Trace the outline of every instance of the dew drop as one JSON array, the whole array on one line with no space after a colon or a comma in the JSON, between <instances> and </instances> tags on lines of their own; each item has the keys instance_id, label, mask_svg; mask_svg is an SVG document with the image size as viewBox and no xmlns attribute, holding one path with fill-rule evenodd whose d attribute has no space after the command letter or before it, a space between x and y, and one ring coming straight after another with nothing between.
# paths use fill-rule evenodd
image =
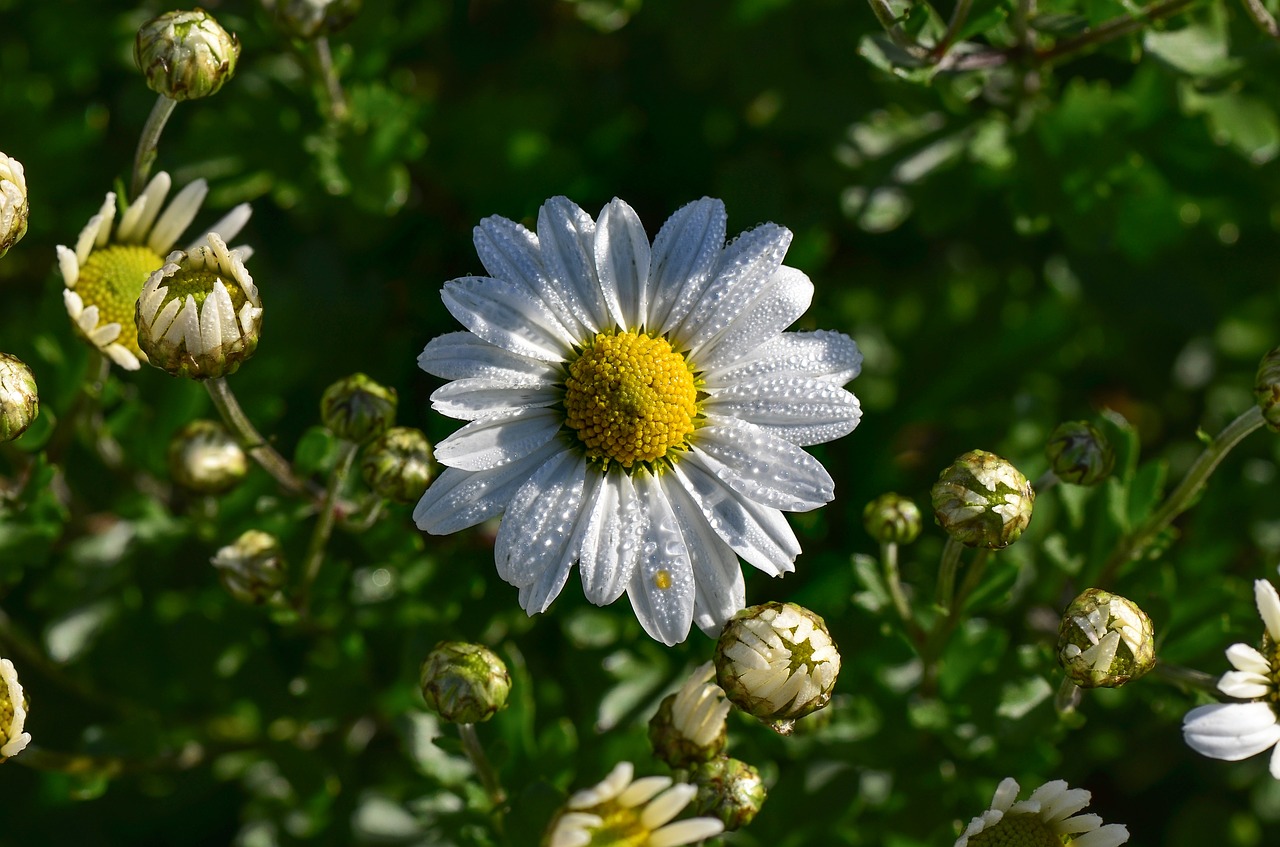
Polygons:
<instances>
[{"instance_id":1,"label":"dew drop","mask_svg":"<svg viewBox=\"0 0 1280 847\"><path fill-rule=\"evenodd\" d=\"M654 580L655 586L660 590L666 590L670 588L672 584L672 579L670 573L664 569L660 569L655 573Z\"/></svg>"}]
</instances>

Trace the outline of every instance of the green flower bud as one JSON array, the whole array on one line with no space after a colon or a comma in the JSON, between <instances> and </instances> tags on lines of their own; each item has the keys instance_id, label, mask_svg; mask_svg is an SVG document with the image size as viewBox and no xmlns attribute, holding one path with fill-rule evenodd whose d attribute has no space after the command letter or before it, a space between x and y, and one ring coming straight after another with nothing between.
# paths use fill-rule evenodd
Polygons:
<instances>
[{"instance_id":1,"label":"green flower bud","mask_svg":"<svg viewBox=\"0 0 1280 847\"><path fill-rule=\"evenodd\" d=\"M921 530L922 521L920 510L912 500L896 493L886 493L869 502L863 512L864 524L867 531L873 538L882 543L890 543L909 544L917 538Z\"/></svg>"},{"instance_id":2,"label":"green flower bud","mask_svg":"<svg viewBox=\"0 0 1280 847\"><path fill-rule=\"evenodd\" d=\"M36 418L40 409L36 382L30 368L14 355L0 352L0 443L14 440L21 436Z\"/></svg>"},{"instance_id":3,"label":"green flower bud","mask_svg":"<svg viewBox=\"0 0 1280 847\"><path fill-rule=\"evenodd\" d=\"M272 16L278 26L289 36L305 40L312 40L332 34L348 26L358 14L362 5L362 0L262 0L262 5Z\"/></svg>"},{"instance_id":4,"label":"green flower bud","mask_svg":"<svg viewBox=\"0 0 1280 847\"><path fill-rule=\"evenodd\" d=\"M697 766L693 772L693 780L698 789L693 808L697 814L715 817L723 822L726 831L735 831L749 825L760 810L767 796L766 788L757 769L751 765L737 759L722 756Z\"/></svg>"},{"instance_id":5,"label":"green flower bud","mask_svg":"<svg viewBox=\"0 0 1280 847\"><path fill-rule=\"evenodd\" d=\"M29 217L29 207L24 168L20 162L0 152L0 258L26 234Z\"/></svg>"},{"instance_id":6,"label":"green flower bud","mask_svg":"<svg viewBox=\"0 0 1280 847\"><path fill-rule=\"evenodd\" d=\"M840 654L820 616L794 603L769 602L738 611L726 624L717 642L714 658L718 683L734 705L767 723L782 734L790 734L795 720L827 706L841 665Z\"/></svg>"},{"instance_id":7,"label":"green flower bud","mask_svg":"<svg viewBox=\"0 0 1280 847\"><path fill-rule=\"evenodd\" d=\"M180 486L196 493L214 495L229 491L242 481L248 472L248 459L243 450L220 423L210 420L195 420L182 427L170 441L167 454L170 476Z\"/></svg>"},{"instance_id":8,"label":"green flower bud","mask_svg":"<svg viewBox=\"0 0 1280 847\"><path fill-rule=\"evenodd\" d=\"M361 444L384 433L394 422L397 404L397 394L394 389L380 385L362 373L356 373L332 384L324 392L321 402L321 415L324 425L337 436L357 444Z\"/></svg>"},{"instance_id":9,"label":"green flower bud","mask_svg":"<svg viewBox=\"0 0 1280 847\"><path fill-rule=\"evenodd\" d=\"M16 755L26 748L31 738L30 734L24 731L26 719L29 709L29 702L20 683L13 663L9 659L0 658L0 762Z\"/></svg>"},{"instance_id":10,"label":"green flower bud","mask_svg":"<svg viewBox=\"0 0 1280 847\"><path fill-rule=\"evenodd\" d=\"M1104 435L1090 423L1083 421L1076 421L1059 424L1052 433L1046 445L1046 455L1055 474L1064 482L1086 486L1096 485L1111 474L1115 461L1115 450Z\"/></svg>"},{"instance_id":11,"label":"green flower bud","mask_svg":"<svg viewBox=\"0 0 1280 847\"><path fill-rule=\"evenodd\" d=\"M936 522L952 537L967 546L997 549L1005 547L1018 539L1030 522L1035 495L1027 479L1008 461L994 454L980 450L973 450L962 455L942 473L932 489L932 502Z\"/></svg>"},{"instance_id":12,"label":"green flower bud","mask_svg":"<svg viewBox=\"0 0 1280 847\"><path fill-rule=\"evenodd\" d=\"M1255 381L1255 397L1267 425L1272 431L1280 432L1280 346L1266 353L1260 362Z\"/></svg>"},{"instance_id":13,"label":"green flower bud","mask_svg":"<svg viewBox=\"0 0 1280 847\"><path fill-rule=\"evenodd\" d=\"M169 254L165 266L151 274L143 286L135 311L139 345L151 364L174 376L195 379L219 378L233 373L256 351L264 309L255 284L245 268L240 251L229 251L217 233L208 234L208 245Z\"/></svg>"},{"instance_id":14,"label":"green flower bud","mask_svg":"<svg viewBox=\"0 0 1280 847\"><path fill-rule=\"evenodd\" d=\"M421 668L421 680L422 692L428 706L445 720L454 723L476 723L488 720L505 707L511 684L510 676L505 665L497 655L484 646L465 642L440 642L427 657Z\"/></svg>"},{"instance_id":15,"label":"green flower bud","mask_svg":"<svg viewBox=\"0 0 1280 847\"><path fill-rule=\"evenodd\" d=\"M649 739L657 757L674 769L709 760L723 753L727 743L727 716L730 706L722 689L712 681L715 671L712 663L708 662L697 668L679 691L665 698L649 724Z\"/></svg>"},{"instance_id":16,"label":"green flower bud","mask_svg":"<svg viewBox=\"0 0 1280 847\"><path fill-rule=\"evenodd\" d=\"M287 576L281 543L273 535L259 530L245 531L233 544L220 548L211 561L227 591L237 600L246 604L257 605L278 600Z\"/></svg>"},{"instance_id":17,"label":"green flower bud","mask_svg":"<svg viewBox=\"0 0 1280 847\"><path fill-rule=\"evenodd\" d=\"M1149 672L1155 665L1153 629L1150 619L1136 604L1126 598L1092 587L1079 595L1066 609L1059 628L1058 657L1068 676L1082 688L1119 687Z\"/></svg>"},{"instance_id":18,"label":"green flower bud","mask_svg":"<svg viewBox=\"0 0 1280 847\"><path fill-rule=\"evenodd\" d=\"M392 427L369 445L362 458L362 473L365 481L373 491L383 498L397 502L410 503L421 497L432 477L431 447L425 435L419 430L408 427Z\"/></svg>"},{"instance_id":19,"label":"green flower bud","mask_svg":"<svg viewBox=\"0 0 1280 847\"><path fill-rule=\"evenodd\" d=\"M240 45L235 35L227 33L210 14L198 8L192 11L175 11L162 14L143 25L137 33L134 50L135 63L145 76L149 87L155 92L175 101L203 98L216 93L234 74L240 51Z\"/></svg>"}]
</instances>

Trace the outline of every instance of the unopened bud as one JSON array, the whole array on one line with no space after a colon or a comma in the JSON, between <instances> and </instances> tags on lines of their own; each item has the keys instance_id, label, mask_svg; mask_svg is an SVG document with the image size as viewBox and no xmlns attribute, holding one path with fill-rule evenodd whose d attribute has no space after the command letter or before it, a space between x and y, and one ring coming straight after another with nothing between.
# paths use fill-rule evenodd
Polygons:
<instances>
[{"instance_id":1,"label":"unopened bud","mask_svg":"<svg viewBox=\"0 0 1280 847\"><path fill-rule=\"evenodd\" d=\"M1005 547L1017 540L1028 525L1031 518L1035 494L1025 476L1007 460L986 451L974 450L962 455L943 471L932 489L932 504L937 522L951 537L967 546L997 549Z\"/></svg>"},{"instance_id":2,"label":"unopened bud","mask_svg":"<svg viewBox=\"0 0 1280 847\"><path fill-rule=\"evenodd\" d=\"M175 101L203 98L216 93L234 74L241 47L235 35L229 33L207 12L198 8L192 11L174 11L163 14L147 22L138 30L134 50L135 63L145 76L149 87L155 92Z\"/></svg>"},{"instance_id":3,"label":"unopened bud","mask_svg":"<svg viewBox=\"0 0 1280 847\"><path fill-rule=\"evenodd\" d=\"M917 538L921 530L922 521L920 510L911 499L895 493L886 493L869 502L863 512L864 525L867 531L873 538L882 543L909 544Z\"/></svg>"},{"instance_id":4,"label":"unopened bud","mask_svg":"<svg viewBox=\"0 0 1280 847\"><path fill-rule=\"evenodd\" d=\"M403 503L413 502L421 497L432 477L431 447L425 435L419 430L408 427L393 427L380 436L367 447L361 462L363 478L372 490L385 499Z\"/></svg>"},{"instance_id":5,"label":"unopened bud","mask_svg":"<svg viewBox=\"0 0 1280 847\"><path fill-rule=\"evenodd\" d=\"M180 486L196 493L214 495L227 492L243 480L248 471L248 459L243 450L220 423L204 419L193 421L181 428L170 441L167 457L171 478Z\"/></svg>"},{"instance_id":6,"label":"unopened bud","mask_svg":"<svg viewBox=\"0 0 1280 847\"><path fill-rule=\"evenodd\" d=\"M735 831L749 825L760 810L766 799L767 791L758 770L753 766L740 760L722 756L697 766L693 772L693 780L698 789L693 808L697 814L713 816L723 822L726 831Z\"/></svg>"},{"instance_id":7,"label":"unopened bud","mask_svg":"<svg viewBox=\"0 0 1280 847\"><path fill-rule=\"evenodd\" d=\"M1059 628L1058 657L1068 676L1082 688L1119 687L1149 672L1155 665L1153 629L1150 619L1136 604L1126 598L1098 589L1086 590L1071 603L1064 614Z\"/></svg>"},{"instance_id":8,"label":"unopened bud","mask_svg":"<svg viewBox=\"0 0 1280 847\"><path fill-rule=\"evenodd\" d=\"M321 402L321 414L324 425L337 436L357 444L361 444L384 433L394 422L397 405L397 392L392 388L383 386L362 373L356 373L331 384L324 392Z\"/></svg>"},{"instance_id":9,"label":"unopened bud","mask_svg":"<svg viewBox=\"0 0 1280 847\"><path fill-rule=\"evenodd\" d=\"M497 655L484 646L465 642L440 642L427 657L421 668L421 680L422 692L428 706L446 721L457 723L476 723L488 720L505 707L511 684L510 676L505 665Z\"/></svg>"},{"instance_id":10,"label":"unopened bud","mask_svg":"<svg viewBox=\"0 0 1280 847\"><path fill-rule=\"evenodd\" d=\"M1255 397L1268 427L1273 431L1280 432L1280 346L1266 353L1260 362L1255 381Z\"/></svg>"},{"instance_id":11,"label":"unopened bud","mask_svg":"<svg viewBox=\"0 0 1280 847\"><path fill-rule=\"evenodd\" d=\"M717 642L714 659L717 671L717 682L734 705L765 722L782 734L790 734L795 720L827 706L841 665L840 655L821 616L793 603L769 602L738 611L726 624Z\"/></svg>"},{"instance_id":12,"label":"unopened bud","mask_svg":"<svg viewBox=\"0 0 1280 847\"><path fill-rule=\"evenodd\" d=\"M246 604L257 605L277 600L286 581L286 568L281 544L273 535L259 530L250 530L245 532L232 544L219 549L211 562L218 572L222 584L235 599Z\"/></svg>"},{"instance_id":13,"label":"unopened bud","mask_svg":"<svg viewBox=\"0 0 1280 847\"><path fill-rule=\"evenodd\" d=\"M24 731L29 707L29 703L12 662L8 659L0 658L0 762L19 753L26 748L31 739L30 734Z\"/></svg>"},{"instance_id":14,"label":"unopened bud","mask_svg":"<svg viewBox=\"0 0 1280 847\"><path fill-rule=\"evenodd\" d=\"M1110 475L1114 467L1115 451L1104 435L1090 423L1082 420L1059 424L1050 436L1046 446L1046 455L1055 474L1064 482L1086 486L1096 485Z\"/></svg>"},{"instance_id":15,"label":"unopened bud","mask_svg":"<svg viewBox=\"0 0 1280 847\"><path fill-rule=\"evenodd\" d=\"M0 257L4 256L10 248L24 236L28 227L29 213L29 204L24 169L20 162L0 152Z\"/></svg>"},{"instance_id":16,"label":"unopened bud","mask_svg":"<svg viewBox=\"0 0 1280 847\"><path fill-rule=\"evenodd\" d=\"M36 381L29 367L15 356L0 352L0 443L11 441L22 435L38 415L39 403Z\"/></svg>"},{"instance_id":17,"label":"unopened bud","mask_svg":"<svg viewBox=\"0 0 1280 847\"><path fill-rule=\"evenodd\" d=\"M358 14L362 5L362 0L262 0L263 6L272 16L278 26L289 36L305 40L312 40L332 34L348 26Z\"/></svg>"},{"instance_id":18,"label":"unopened bud","mask_svg":"<svg viewBox=\"0 0 1280 847\"><path fill-rule=\"evenodd\" d=\"M707 662L695 670L680 690L664 699L649 724L649 739L657 757L673 768L682 768L714 758L723 752L727 743L727 717L730 707L723 690L713 681L715 669L712 663Z\"/></svg>"}]
</instances>

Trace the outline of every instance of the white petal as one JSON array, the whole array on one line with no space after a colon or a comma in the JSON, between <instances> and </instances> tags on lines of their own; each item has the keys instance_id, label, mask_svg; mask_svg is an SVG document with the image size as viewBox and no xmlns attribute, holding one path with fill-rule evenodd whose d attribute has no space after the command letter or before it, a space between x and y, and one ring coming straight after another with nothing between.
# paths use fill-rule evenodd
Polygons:
<instances>
[{"instance_id":1,"label":"white petal","mask_svg":"<svg viewBox=\"0 0 1280 847\"><path fill-rule=\"evenodd\" d=\"M728 545L724 543L707 522L693 496L680 482L669 475L665 475L660 481L670 502L692 563L696 589L694 611L694 621L703 632L713 637L717 636L730 616L745 607L745 583L738 557Z\"/></svg>"},{"instance_id":2,"label":"white petal","mask_svg":"<svg viewBox=\"0 0 1280 847\"><path fill-rule=\"evenodd\" d=\"M747 308L722 331L691 353L693 359L708 368L717 367L737 360L777 337L810 307L814 291L813 284L802 271L783 266L776 271L763 291Z\"/></svg>"},{"instance_id":3,"label":"white petal","mask_svg":"<svg viewBox=\"0 0 1280 847\"><path fill-rule=\"evenodd\" d=\"M1242 643L1236 643L1227 648L1226 655L1231 664L1239 670L1264 675L1271 673L1271 667L1268 661L1257 649Z\"/></svg>"},{"instance_id":4,"label":"white petal","mask_svg":"<svg viewBox=\"0 0 1280 847\"><path fill-rule=\"evenodd\" d=\"M768 377L794 376L824 380L842 386L860 373L863 357L855 342L843 333L826 330L799 332L785 332L748 352L734 362L718 367L705 366L703 376L708 388L712 389Z\"/></svg>"},{"instance_id":5,"label":"white petal","mask_svg":"<svg viewBox=\"0 0 1280 847\"><path fill-rule=\"evenodd\" d=\"M181 344L189 351L199 350L200 338L198 309L192 295L187 295L179 313L163 336L164 340L173 345Z\"/></svg>"},{"instance_id":6,"label":"white petal","mask_svg":"<svg viewBox=\"0 0 1280 847\"><path fill-rule=\"evenodd\" d=\"M556 377L560 371L554 366L492 345L469 331L450 333L431 339L417 359L419 367L428 373L448 380L483 377L498 379L503 377L520 378L530 375L546 378Z\"/></svg>"},{"instance_id":7,"label":"white petal","mask_svg":"<svg viewBox=\"0 0 1280 847\"><path fill-rule=\"evenodd\" d=\"M78 324L80 329L87 334L91 332L98 326L100 315L100 308L95 304L84 308L83 309L78 319Z\"/></svg>"},{"instance_id":8,"label":"white petal","mask_svg":"<svg viewBox=\"0 0 1280 847\"><path fill-rule=\"evenodd\" d=\"M79 273L79 263L74 252L62 245L57 245L56 250L58 265L66 287L73 288L78 281Z\"/></svg>"},{"instance_id":9,"label":"white petal","mask_svg":"<svg viewBox=\"0 0 1280 847\"><path fill-rule=\"evenodd\" d=\"M612 603L626 590L638 561L647 525L647 518L630 476L618 470L611 470L591 507L591 513L580 553L580 573L585 597L595 605L602 606Z\"/></svg>"},{"instance_id":10,"label":"white petal","mask_svg":"<svg viewBox=\"0 0 1280 847\"><path fill-rule=\"evenodd\" d=\"M674 326L678 324L709 283L724 246L727 216L722 201L710 198L703 198L681 208L666 221L654 241L651 256L650 274L647 288L650 298L646 328L652 331L666 326L674 309Z\"/></svg>"},{"instance_id":11,"label":"white petal","mask_svg":"<svg viewBox=\"0 0 1280 847\"><path fill-rule=\"evenodd\" d=\"M446 535L478 524L501 513L521 486L533 472L563 447L553 440L524 457L489 471L473 472L448 467L430 486L416 505L413 516L418 528L435 535Z\"/></svg>"},{"instance_id":12,"label":"white petal","mask_svg":"<svg viewBox=\"0 0 1280 847\"><path fill-rule=\"evenodd\" d=\"M717 423L698 429L694 451L703 453L715 462L708 466L735 491L763 505L786 511L809 511L830 502L834 496L834 481L821 463L800 448L753 425L741 423Z\"/></svg>"},{"instance_id":13,"label":"white petal","mask_svg":"<svg viewBox=\"0 0 1280 847\"><path fill-rule=\"evenodd\" d=\"M182 306L182 301L175 299L165 304L163 309L150 322L152 337L163 336L168 329L172 326Z\"/></svg>"},{"instance_id":14,"label":"white petal","mask_svg":"<svg viewBox=\"0 0 1280 847\"><path fill-rule=\"evenodd\" d=\"M1265 624L1266 630L1273 641L1280 641L1280 595L1272 584L1266 580L1255 580L1255 598L1259 613Z\"/></svg>"},{"instance_id":15,"label":"white petal","mask_svg":"<svg viewBox=\"0 0 1280 847\"><path fill-rule=\"evenodd\" d=\"M518 223L498 216L483 219L473 232L473 242L484 266L493 277L524 286L534 298L542 301L563 326L576 335L581 333L582 327L572 313L561 291L548 280L537 235Z\"/></svg>"},{"instance_id":16,"label":"white petal","mask_svg":"<svg viewBox=\"0 0 1280 847\"><path fill-rule=\"evenodd\" d=\"M670 504L657 480L647 475L639 475L633 479L648 520L641 556L626 591L638 620L651 637L669 646L682 642L687 637L692 621L695 592L693 573L686 546L680 533Z\"/></svg>"},{"instance_id":17,"label":"white petal","mask_svg":"<svg viewBox=\"0 0 1280 847\"><path fill-rule=\"evenodd\" d=\"M541 256L548 279L557 287L575 318L593 333L608 327L609 318L595 270L594 250L595 222L582 209L565 197L554 197L545 202L539 211L537 227Z\"/></svg>"},{"instance_id":18,"label":"white petal","mask_svg":"<svg viewBox=\"0 0 1280 847\"><path fill-rule=\"evenodd\" d=\"M467 277L446 283L441 295L447 309L465 326L482 339L512 352L551 362L563 361L572 348L574 339L543 302L519 285L490 278Z\"/></svg>"},{"instance_id":19,"label":"white petal","mask_svg":"<svg viewBox=\"0 0 1280 847\"><path fill-rule=\"evenodd\" d=\"M1001 812L1007 812L1015 801L1020 789L1019 785L1014 778L1009 777L1002 780L998 785L992 801L991 809Z\"/></svg>"},{"instance_id":20,"label":"white petal","mask_svg":"<svg viewBox=\"0 0 1280 847\"><path fill-rule=\"evenodd\" d=\"M562 415L554 410L532 409L505 415L482 418L469 423L436 445L434 453L436 460L442 464L464 470L479 471L491 469L519 459L550 441L560 429Z\"/></svg>"},{"instance_id":21,"label":"white petal","mask_svg":"<svg viewBox=\"0 0 1280 847\"><path fill-rule=\"evenodd\" d=\"M117 241L128 243L142 243L146 233L164 205L165 199L171 186L171 179L167 172L161 171L156 174L122 214L116 234ZM164 255L165 250L156 250L159 254Z\"/></svg>"},{"instance_id":22,"label":"white petal","mask_svg":"<svg viewBox=\"0 0 1280 847\"><path fill-rule=\"evenodd\" d=\"M684 820L669 824L650 834L645 847L680 847L697 843L721 833L724 829L723 823L717 819L706 817L698 817Z\"/></svg>"},{"instance_id":23,"label":"white petal","mask_svg":"<svg viewBox=\"0 0 1280 847\"><path fill-rule=\"evenodd\" d=\"M202 179L197 179L183 188L173 199L164 213L156 222L146 245L156 253L163 255L172 248L179 237L195 218L207 193L207 182Z\"/></svg>"},{"instance_id":24,"label":"white petal","mask_svg":"<svg viewBox=\"0 0 1280 847\"><path fill-rule=\"evenodd\" d=\"M648 305L648 283L651 251L647 236L638 216L632 208L620 199L616 198L601 211L597 221L594 246L596 267L601 289L614 323L623 328L635 330L642 326Z\"/></svg>"},{"instance_id":25,"label":"white petal","mask_svg":"<svg viewBox=\"0 0 1280 847\"><path fill-rule=\"evenodd\" d=\"M578 553L568 547L582 512L588 471L584 459L570 450L563 450L550 458L525 481L506 508L495 544L495 561L499 575L510 584L520 587L532 584L548 570L567 569Z\"/></svg>"},{"instance_id":26,"label":"white petal","mask_svg":"<svg viewBox=\"0 0 1280 847\"><path fill-rule=\"evenodd\" d=\"M126 370L140 370L140 361L131 351L119 344L110 344L102 351L107 355L119 366Z\"/></svg>"},{"instance_id":27,"label":"white petal","mask_svg":"<svg viewBox=\"0 0 1280 847\"><path fill-rule=\"evenodd\" d=\"M241 336L234 305L227 289L221 280L217 280L211 295L207 297L203 309L205 313L216 311L218 317L216 322L217 336L206 336L206 343L219 344L230 344L238 340Z\"/></svg>"},{"instance_id":28,"label":"white petal","mask_svg":"<svg viewBox=\"0 0 1280 847\"><path fill-rule=\"evenodd\" d=\"M617 803L626 808L633 808L649 802L655 796L672 785L673 781L671 777L659 776L651 776L634 780L617 798Z\"/></svg>"},{"instance_id":29,"label":"white petal","mask_svg":"<svg viewBox=\"0 0 1280 847\"><path fill-rule=\"evenodd\" d=\"M453 380L431 394L432 408L446 416L467 420L507 413L527 408L545 408L561 401L562 391L556 390L547 379L527 376L520 378L507 377L496 379L485 377Z\"/></svg>"},{"instance_id":30,"label":"white petal","mask_svg":"<svg viewBox=\"0 0 1280 847\"><path fill-rule=\"evenodd\" d=\"M84 312L84 308L83 300L78 293L70 289L64 289L63 293L64 303L70 319L78 325L80 319Z\"/></svg>"},{"instance_id":31,"label":"white petal","mask_svg":"<svg viewBox=\"0 0 1280 847\"><path fill-rule=\"evenodd\" d=\"M853 394L829 382L795 377L782 377L732 385L714 393L704 402L704 409L709 419L719 415L736 418L759 426L784 439L801 446L827 442L843 436L855 428L861 417L860 403Z\"/></svg>"},{"instance_id":32,"label":"white petal","mask_svg":"<svg viewBox=\"0 0 1280 847\"><path fill-rule=\"evenodd\" d=\"M1129 838L1129 833L1126 827L1120 824L1109 824L1094 831L1075 837L1072 842L1072 847L1119 847L1127 842Z\"/></svg>"},{"instance_id":33,"label":"white petal","mask_svg":"<svg viewBox=\"0 0 1280 847\"><path fill-rule=\"evenodd\" d=\"M653 830L661 827L676 817L693 798L697 792L696 786L683 783L679 783L671 787L661 795L650 802L641 815L641 824L645 829Z\"/></svg>"},{"instance_id":34,"label":"white petal","mask_svg":"<svg viewBox=\"0 0 1280 847\"><path fill-rule=\"evenodd\" d=\"M79 263L82 267L93 248L104 246L110 237L112 224L116 208L116 196L114 192L108 192L98 213L92 217L78 236L75 251Z\"/></svg>"},{"instance_id":35,"label":"white petal","mask_svg":"<svg viewBox=\"0 0 1280 847\"><path fill-rule=\"evenodd\" d=\"M103 347L117 340L121 334L122 326L118 323L113 322L97 327L88 333L90 339L97 347Z\"/></svg>"},{"instance_id":36,"label":"white petal","mask_svg":"<svg viewBox=\"0 0 1280 847\"><path fill-rule=\"evenodd\" d=\"M1184 739L1193 750L1211 758L1229 761L1237 761L1257 754L1275 745L1280 739L1280 727L1270 706L1265 703L1212 704L1195 708L1186 715L1183 722Z\"/></svg>"},{"instance_id":37,"label":"white petal","mask_svg":"<svg viewBox=\"0 0 1280 847\"><path fill-rule=\"evenodd\" d=\"M1038 788L1028 799L1041 802L1041 818L1047 821L1055 821L1063 819L1085 808L1091 799L1091 793L1084 789L1069 789L1065 780L1055 780Z\"/></svg>"},{"instance_id":38,"label":"white petal","mask_svg":"<svg viewBox=\"0 0 1280 847\"><path fill-rule=\"evenodd\" d=\"M226 243L232 241L241 231L252 215L252 210L249 203L240 203L206 230L201 237L191 244L188 249L193 249L198 245L206 242L208 233L218 234ZM246 262L252 253L252 249L244 246L238 246L234 249L241 254L241 259ZM185 224L178 233L185 229Z\"/></svg>"},{"instance_id":39,"label":"white petal","mask_svg":"<svg viewBox=\"0 0 1280 847\"><path fill-rule=\"evenodd\" d=\"M1266 676L1242 671L1232 671L1224 674L1218 682L1218 689L1228 696L1239 699L1257 699L1265 697L1271 691L1271 682Z\"/></svg>"}]
</instances>

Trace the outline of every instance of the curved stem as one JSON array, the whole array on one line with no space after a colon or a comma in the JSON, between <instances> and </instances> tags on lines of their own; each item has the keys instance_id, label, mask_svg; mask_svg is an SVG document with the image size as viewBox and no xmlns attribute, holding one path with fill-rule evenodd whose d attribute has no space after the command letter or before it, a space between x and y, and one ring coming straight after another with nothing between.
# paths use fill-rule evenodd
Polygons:
<instances>
[{"instance_id":1,"label":"curved stem","mask_svg":"<svg viewBox=\"0 0 1280 847\"><path fill-rule=\"evenodd\" d=\"M1280 26L1260 0L1242 0L1245 10L1253 22L1265 33L1271 37L1280 39Z\"/></svg>"},{"instance_id":2,"label":"curved stem","mask_svg":"<svg viewBox=\"0 0 1280 847\"><path fill-rule=\"evenodd\" d=\"M145 187L151 169L157 157L159 140L165 126L176 105L177 101L160 94L148 117L139 139L132 172L130 201L135 200Z\"/></svg>"},{"instance_id":3,"label":"curved stem","mask_svg":"<svg viewBox=\"0 0 1280 847\"><path fill-rule=\"evenodd\" d=\"M902 584L898 560L898 544L894 542L883 542L881 546L881 559L885 583L895 609L913 642L919 647L923 644L924 634L912 615L911 607Z\"/></svg>"},{"instance_id":4,"label":"curved stem","mask_svg":"<svg viewBox=\"0 0 1280 847\"><path fill-rule=\"evenodd\" d=\"M955 580L963 549L963 545L952 537L948 536L940 561L938 580L935 599L936 604L942 612L949 615L952 609L955 587Z\"/></svg>"},{"instance_id":5,"label":"curved stem","mask_svg":"<svg viewBox=\"0 0 1280 847\"><path fill-rule=\"evenodd\" d=\"M335 521L335 507L340 492L349 473L358 448L357 444L342 440L338 461L330 475L322 504L309 544L304 565L302 581L299 585L295 605L305 619L308 615L310 592L323 564L326 549Z\"/></svg>"},{"instance_id":6,"label":"curved stem","mask_svg":"<svg viewBox=\"0 0 1280 847\"><path fill-rule=\"evenodd\" d=\"M1037 63L1050 63L1080 51L1137 31L1152 21L1168 17L1181 12L1200 1L1198 0L1165 0L1165 2L1153 4L1142 9L1138 13L1120 16L1082 33L1074 38L1061 42L1050 48L1036 52L1034 56Z\"/></svg>"},{"instance_id":7,"label":"curved stem","mask_svg":"<svg viewBox=\"0 0 1280 847\"><path fill-rule=\"evenodd\" d=\"M204 381L204 385L224 422L240 444L261 467L274 477L281 486L291 493L318 499L321 494L319 488L295 475L289 462L268 444L242 410L225 379L221 377Z\"/></svg>"},{"instance_id":8,"label":"curved stem","mask_svg":"<svg viewBox=\"0 0 1280 847\"><path fill-rule=\"evenodd\" d=\"M496 772L490 763L476 732L474 724L462 723L457 725L464 749L494 807L495 826L500 835L502 831L503 809L506 800L506 794L500 783Z\"/></svg>"},{"instance_id":9,"label":"curved stem","mask_svg":"<svg viewBox=\"0 0 1280 847\"><path fill-rule=\"evenodd\" d=\"M930 52L935 61L945 55L959 35L960 31L966 22L974 0L958 0L947 28L942 37L934 48Z\"/></svg>"},{"instance_id":10,"label":"curved stem","mask_svg":"<svg viewBox=\"0 0 1280 847\"><path fill-rule=\"evenodd\" d=\"M1217 685L1219 678L1201 671L1169 663L1161 660L1157 662L1151 673L1151 676L1184 689L1188 688L1204 691L1219 697L1223 696Z\"/></svg>"},{"instance_id":11,"label":"curved stem","mask_svg":"<svg viewBox=\"0 0 1280 847\"><path fill-rule=\"evenodd\" d=\"M343 123L349 118L350 114L332 57L327 37L321 36L313 41L317 62L327 95L329 116L334 122Z\"/></svg>"}]
</instances>

